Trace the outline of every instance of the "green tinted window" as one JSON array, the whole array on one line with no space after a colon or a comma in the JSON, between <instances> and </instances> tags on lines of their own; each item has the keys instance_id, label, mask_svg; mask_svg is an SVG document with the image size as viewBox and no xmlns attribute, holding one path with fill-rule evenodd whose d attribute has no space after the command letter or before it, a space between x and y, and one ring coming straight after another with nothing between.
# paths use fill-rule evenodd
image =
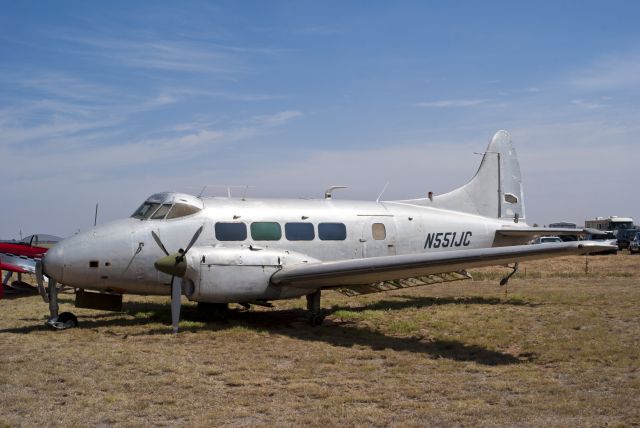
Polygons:
<instances>
[{"instance_id":1,"label":"green tinted window","mask_svg":"<svg viewBox=\"0 0 640 428\"><path fill-rule=\"evenodd\" d=\"M258 241L276 241L281 239L282 236L281 225L275 222L255 222L250 225L252 239Z\"/></svg>"}]
</instances>

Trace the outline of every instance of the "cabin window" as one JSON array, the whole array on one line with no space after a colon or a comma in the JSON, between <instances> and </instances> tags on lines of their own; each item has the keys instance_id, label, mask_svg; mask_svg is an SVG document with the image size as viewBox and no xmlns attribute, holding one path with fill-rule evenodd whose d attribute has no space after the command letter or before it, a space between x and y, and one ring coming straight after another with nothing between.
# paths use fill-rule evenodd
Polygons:
<instances>
[{"instance_id":1,"label":"cabin window","mask_svg":"<svg viewBox=\"0 0 640 428\"><path fill-rule=\"evenodd\" d=\"M250 225L252 239L258 241L277 241L281 239L282 235L281 227L279 223L273 222L255 222Z\"/></svg>"},{"instance_id":2,"label":"cabin window","mask_svg":"<svg viewBox=\"0 0 640 428\"><path fill-rule=\"evenodd\" d=\"M318 235L321 240L346 240L346 228L345 224L341 223L318 223Z\"/></svg>"},{"instance_id":3,"label":"cabin window","mask_svg":"<svg viewBox=\"0 0 640 428\"><path fill-rule=\"evenodd\" d=\"M222 241L242 241L246 240L247 236L247 231L245 223L230 223L219 222L215 224L215 232L217 240Z\"/></svg>"},{"instance_id":4,"label":"cabin window","mask_svg":"<svg viewBox=\"0 0 640 428\"><path fill-rule=\"evenodd\" d=\"M298 222L294 223L285 223L285 234L287 239L291 241L309 241L315 238L314 228L312 223Z\"/></svg>"},{"instance_id":5,"label":"cabin window","mask_svg":"<svg viewBox=\"0 0 640 428\"><path fill-rule=\"evenodd\" d=\"M167 214L171 208L173 204L163 204L151 217L152 220L163 219L164 219Z\"/></svg>"},{"instance_id":6,"label":"cabin window","mask_svg":"<svg viewBox=\"0 0 640 428\"><path fill-rule=\"evenodd\" d=\"M99 266L99 261L93 260L91 261L89 261L89 267L92 268L98 268Z\"/></svg>"},{"instance_id":7,"label":"cabin window","mask_svg":"<svg viewBox=\"0 0 640 428\"><path fill-rule=\"evenodd\" d=\"M372 226L372 236L374 240L382 240L386 239L386 229L384 224L382 223L373 223Z\"/></svg>"},{"instance_id":8,"label":"cabin window","mask_svg":"<svg viewBox=\"0 0 640 428\"><path fill-rule=\"evenodd\" d=\"M170 219L182 217L197 213L201 210L201 208L191 205L177 202L173 207L168 214L167 219Z\"/></svg>"}]
</instances>

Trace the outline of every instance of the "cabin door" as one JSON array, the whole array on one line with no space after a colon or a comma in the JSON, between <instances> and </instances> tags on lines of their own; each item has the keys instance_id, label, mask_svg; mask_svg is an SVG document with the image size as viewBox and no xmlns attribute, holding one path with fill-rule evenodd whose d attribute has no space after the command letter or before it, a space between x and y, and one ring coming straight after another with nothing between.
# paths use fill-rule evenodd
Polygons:
<instances>
[{"instance_id":1,"label":"cabin door","mask_svg":"<svg viewBox=\"0 0 640 428\"><path fill-rule=\"evenodd\" d=\"M390 215L386 216L372 215L361 215L363 226L360 240L362 247L362 257L374 257L396 255L396 230L394 217Z\"/></svg>"}]
</instances>

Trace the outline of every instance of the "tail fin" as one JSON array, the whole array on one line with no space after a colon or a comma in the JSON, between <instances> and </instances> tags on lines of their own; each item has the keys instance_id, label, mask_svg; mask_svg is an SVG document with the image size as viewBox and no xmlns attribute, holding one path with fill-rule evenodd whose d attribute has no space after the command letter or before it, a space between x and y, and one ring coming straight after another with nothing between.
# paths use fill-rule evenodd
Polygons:
<instances>
[{"instance_id":1,"label":"tail fin","mask_svg":"<svg viewBox=\"0 0 640 428\"><path fill-rule=\"evenodd\" d=\"M493 137L485 152L478 170L473 178L465 185L448 193L435 196L431 199L426 199L422 204L434 207L464 212L493 218L512 219L516 222L525 219L525 213L520 168L516 153L512 143L510 133L500 129Z\"/></svg>"}]
</instances>

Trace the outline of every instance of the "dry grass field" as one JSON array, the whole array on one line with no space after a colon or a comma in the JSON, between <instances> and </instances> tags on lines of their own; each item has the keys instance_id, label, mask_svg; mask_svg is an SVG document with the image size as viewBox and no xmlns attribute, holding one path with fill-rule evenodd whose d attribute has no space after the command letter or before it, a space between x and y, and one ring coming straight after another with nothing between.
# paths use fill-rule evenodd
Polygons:
<instances>
[{"instance_id":1,"label":"dry grass field","mask_svg":"<svg viewBox=\"0 0 640 428\"><path fill-rule=\"evenodd\" d=\"M170 335L168 298L127 297L123 314L72 308L72 294L63 294L61 310L73 310L81 320L79 328L55 333L42 326L48 309L38 295L0 301L0 426L271 426L275 425L342 426L640 426L640 257L623 254L615 256L572 257L526 263L505 289L497 284L505 269L493 268L473 271L475 280L351 298L330 291L323 294L323 305L330 312L323 326L314 329L304 322L304 299L276 303L276 307L232 311L227 319L201 319L190 302L184 304L180 334Z\"/></svg>"}]
</instances>

